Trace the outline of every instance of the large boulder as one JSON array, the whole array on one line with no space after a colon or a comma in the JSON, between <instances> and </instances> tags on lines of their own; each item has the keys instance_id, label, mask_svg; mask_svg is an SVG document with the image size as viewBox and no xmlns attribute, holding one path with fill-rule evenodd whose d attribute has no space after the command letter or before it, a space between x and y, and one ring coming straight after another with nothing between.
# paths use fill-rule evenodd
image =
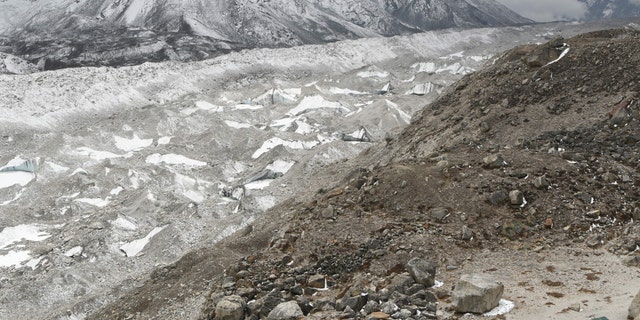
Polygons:
<instances>
[{"instance_id":1,"label":"large boulder","mask_svg":"<svg viewBox=\"0 0 640 320\"><path fill-rule=\"evenodd\" d=\"M437 266L435 262L415 257L408 261L406 265L406 269L413 278L415 282L423 285L427 287L432 287L435 283L435 275Z\"/></svg>"},{"instance_id":2,"label":"large boulder","mask_svg":"<svg viewBox=\"0 0 640 320\"><path fill-rule=\"evenodd\" d=\"M244 319L245 307L245 303L242 297L235 295L230 296L223 297L216 305L215 312L216 316L215 319L220 320L240 320Z\"/></svg>"},{"instance_id":3,"label":"large boulder","mask_svg":"<svg viewBox=\"0 0 640 320\"><path fill-rule=\"evenodd\" d=\"M284 302L277 305L268 315L267 319L272 320L293 320L303 316L303 312L299 306L295 301L287 301L289 302Z\"/></svg>"},{"instance_id":4,"label":"large boulder","mask_svg":"<svg viewBox=\"0 0 640 320\"><path fill-rule=\"evenodd\" d=\"M631 319L637 319L640 315L640 290L636 295L634 299L632 301L630 306L628 310L628 318Z\"/></svg>"},{"instance_id":5,"label":"large boulder","mask_svg":"<svg viewBox=\"0 0 640 320\"><path fill-rule=\"evenodd\" d=\"M453 292L453 306L456 312L484 313L489 311L497 306L504 290L503 284L485 276L477 274L467 274L462 276L456 285Z\"/></svg>"}]
</instances>

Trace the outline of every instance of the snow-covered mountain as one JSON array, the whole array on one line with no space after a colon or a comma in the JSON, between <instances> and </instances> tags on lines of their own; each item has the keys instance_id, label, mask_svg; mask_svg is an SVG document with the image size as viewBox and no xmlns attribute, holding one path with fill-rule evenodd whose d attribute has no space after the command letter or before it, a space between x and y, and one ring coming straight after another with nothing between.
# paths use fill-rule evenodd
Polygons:
<instances>
[{"instance_id":1,"label":"snow-covered mountain","mask_svg":"<svg viewBox=\"0 0 640 320\"><path fill-rule=\"evenodd\" d=\"M7 0L0 2L0 36L6 36L5 40L0 39L0 50L24 57L33 62L43 58L48 60L47 69L80 65L116 65L137 63L143 61L203 59L230 50L258 47L279 47L313 43L323 43L347 39L406 34L428 30L457 27L504 26L531 22L493 0L379 0L356 1L352 0L314 0L310 1L288 0L219 0L215 1L193 0L40 0L31 1Z\"/></svg>"},{"instance_id":2,"label":"snow-covered mountain","mask_svg":"<svg viewBox=\"0 0 640 320\"><path fill-rule=\"evenodd\" d=\"M586 5L587 9L585 16L585 18L592 20L614 18L623 18L640 16L640 2L627 0L579 0Z\"/></svg>"}]
</instances>

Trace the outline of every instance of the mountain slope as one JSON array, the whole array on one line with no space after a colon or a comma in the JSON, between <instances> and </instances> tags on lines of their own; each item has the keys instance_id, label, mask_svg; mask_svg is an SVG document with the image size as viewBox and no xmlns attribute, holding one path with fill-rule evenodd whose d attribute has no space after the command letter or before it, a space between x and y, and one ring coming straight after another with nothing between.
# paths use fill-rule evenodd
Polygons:
<instances>
[{"instance_id":1,"label":"mountain slope","mask_svg":"<svg viewBox=\"0 0 640 320\"><path fill-rule=\"evenodd\" d=\"M43 0L27 2L16 0L0 1L0 11L5 18L0 24L0 34L9 38L3 45L12 49L12 54L26 57L32 61L47 59L46 68L80 65L118 65L138 62L147 57L148 61L200 59L226 52L225 50L259 47L278 47L314 43L322 43L346 39L406 34L428 30L457 27L504 26L531 22L492 0L421 1L413 0L356 1L352 0L320 0L308 1L286 0L259 1L255 0L219 0L215 1L195 0L184 1L172 0L133 0L119 1L89 0L80 2Z\"/></svg>"},{"instance_id":2,"label":"mountain slope","mask_svg":"<svg viewBox=\"0 0 640 320\"><path fill-rule=\"evenodd\" d=\"M579 0L587 7L587 11L585 14L585 18L592 20L636 17L640 15L640 5L637 1L621 0Z\"/></svg>"}]
</instances>

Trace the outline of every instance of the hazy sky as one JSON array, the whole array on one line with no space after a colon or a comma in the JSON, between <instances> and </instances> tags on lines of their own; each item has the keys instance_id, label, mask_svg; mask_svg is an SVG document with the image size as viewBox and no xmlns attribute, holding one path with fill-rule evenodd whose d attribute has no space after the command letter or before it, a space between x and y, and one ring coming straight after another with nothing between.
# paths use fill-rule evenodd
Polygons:
<instances>
[{"instance_id":1,"label":"hazy sky","mask_svg":"<svg viewBox=\"0 0 640 320\"><path fill-rule=\"evenodd\" d=\"M547 21L574 19L581 18L584 14L586 10L582 4L576 0L497 0L513 10L523 16L540 22ZM639 2L635 0L632 2Z\"/></svg>"}]
</instances>

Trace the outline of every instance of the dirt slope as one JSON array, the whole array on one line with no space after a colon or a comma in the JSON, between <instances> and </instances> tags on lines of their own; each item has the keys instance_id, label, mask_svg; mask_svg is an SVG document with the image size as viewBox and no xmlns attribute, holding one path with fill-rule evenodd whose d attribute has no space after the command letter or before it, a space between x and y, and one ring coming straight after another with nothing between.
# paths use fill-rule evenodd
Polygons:
<instances>
[{"instance_id":1,"label":"dirt slope","mask_svg":"<svg viewBox=\"0 0 640 320\"><path fill-rule=\"evenodd\" d=\"M627 30L609 30L510 50L479 72L466 77L435 102L426 108L400 136L364 153L360 158L328 168L325 187L276 207L249 227L210 249L188 255L173 266L154 273L145 285L90 318L176 318L201 312L202 319L215 317L215 304L225 295L238 294L248 303L247 318L264 318L277 303L295 299L310 319L350 318L355 316L342 310L347 300L368 292L365 314L384 309L379 302L392 301L418 319L456 319L464 316L451 312L449 291L462 272L488 273L505 284L505 298L515 302L515 309L499 319L589 319L596 316L624 319L625 310L640 285L637 261L640 240L638 174L640 131L639 87L640 33ZM406 262L415 256L438 262L437 279L446 285L435 289L420 288L403 277ZM327 280L322 289L314 283L318 278ZM213 289L205 295L209 284Z\"/></svg>"}]
</instances>

